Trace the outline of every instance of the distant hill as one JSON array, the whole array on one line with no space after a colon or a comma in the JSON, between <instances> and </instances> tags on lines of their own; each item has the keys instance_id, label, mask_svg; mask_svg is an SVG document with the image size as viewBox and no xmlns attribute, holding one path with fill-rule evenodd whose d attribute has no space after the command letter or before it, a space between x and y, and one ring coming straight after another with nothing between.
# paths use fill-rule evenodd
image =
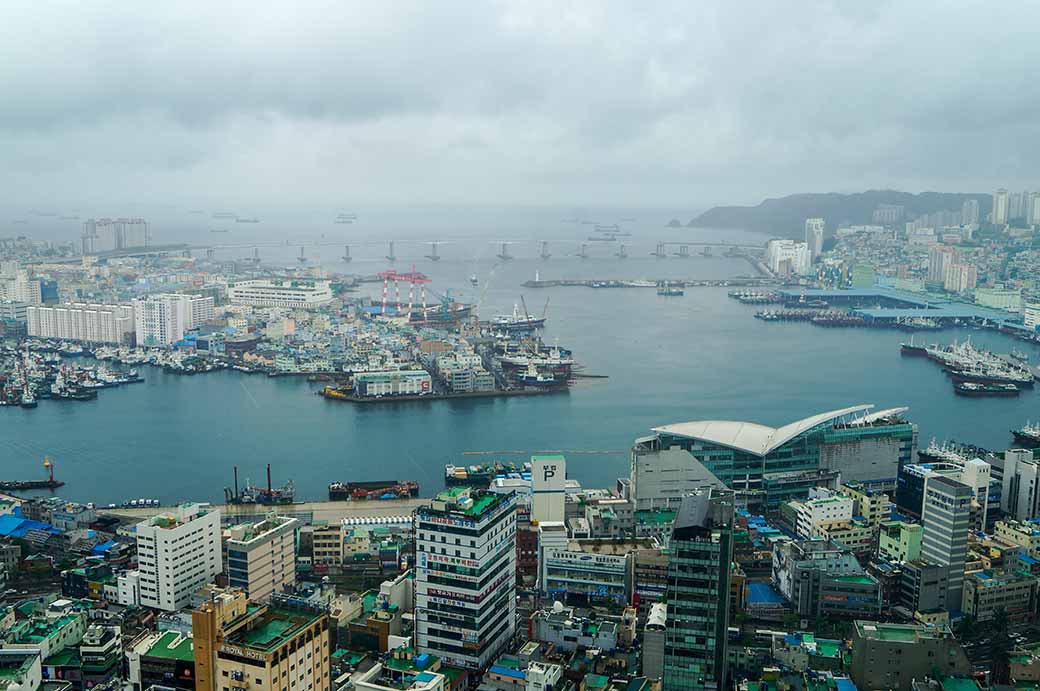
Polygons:
<instances>
[{"instance_id":1,"label":"distant hill","mask_svg":"<svg viewBox=\"0 0 1040 691\"><path fill-rule=\"evenodd\" d=\"M755 207L735 206L715 207L701 214L689 222L689 227L734 228L792 238L803 238L805 218L823 217L826 222L827 233L831 235L840 223L855 224L871 224L873 210L884 204L904 206L907 221L921 214L945 210L959 210L965 200L975 198L979 203L981 220L991 211L992 197L987 193L947 193L927 192L914 194L890 190L873 190L855 194L821 193L796 194L776 199L767 199Z\"/></svg>"}]
</instances>

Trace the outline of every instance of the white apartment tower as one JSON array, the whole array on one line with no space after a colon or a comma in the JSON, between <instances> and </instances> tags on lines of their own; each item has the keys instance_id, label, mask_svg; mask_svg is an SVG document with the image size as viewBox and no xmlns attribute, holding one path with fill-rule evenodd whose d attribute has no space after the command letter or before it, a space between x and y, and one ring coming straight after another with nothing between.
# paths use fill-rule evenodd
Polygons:
<instances>
[{"instance_id":1,"label":"white apartment tower","mask_svg":"<svg viewBox=\"0 0 1040 691\"><path fill-rule=\"evenodd\" d=\"M825 220L822 218L810 218L805 220L805 241L809 249L811 261L815 261L815 259L821 255L822 250L825 226Z\"/></svg>"},{"instance_id":2,"label":"white apartment tower","mask_svg":"<svg viewBox=\"0 0 1040 691\"><path fill-rule=\"evenodd\" d=\"M798 274L803 275L809 272L811 261L809 246L805 243L801 243L785 239L772 239L767 242L766 251L766 262L770 270L776 274Z\"/></svg>"},{"instance_id":3,"label":"white apartment tower","mask_svg":"<svg viewBox=\"0 0 1040 691\"><path fill-rule=\"evenodd\" d=\"M129 305L113 305L78 303L67 303L55 306L32 306L26 310L28 335L32 337L80 341L92 343L122 344L128 342L131 335L135 333L133 307Z\"/></svg>"},{"instance_id":4,"label":"white apartment tower","mask_svg":"<svg viewBox=\"0 0 1040 691\"><path fill-rule=\"evenodd\" d=\"M257 602L265 601L272 595L281 593L295 582L295 537L299 521L293 518L276 515L272 513L259 523L234 526L224 531L227 573L230 585L245 590L250 599Z\"/></svg>"},{"instance_id":5,"label":"white apartment tower","mask_svg":"<svg viewBox=\"0 0 1040 691\"><path fill-rule=\"evenodd\" d=\"M1009 195L1008 190L1004 188L999 188L993 195L993 205L991 217L992 223L996 225L1007 225L1009 218Z\"/></svg>"},{"instance_id":6,"label":"white apartment tower","mask_svg":"<svg viewBox=\"0 0 1040 691\"><path fill-rule=\"evenodd\" d=\"M133 300L137 346L170 346L182 339L185 333L214 318L214 298L200 295L174 294L156 294Z\"/></svg>"},{"instance_id":7,"label":"white apartment tower","mask_svg":"<svg viewBox=\"0 0 1040 691\"><path fill-rule=\"evenodd\" d=\"M220 511L202 508L199 504L181 504L171 513L161 514L136 525L137 547L140 576L140 596L142 605L166 611L176 611L189 605L193 593L203 586L211 583L222 570Z\"/></svg>"},{"instance_id":8,"label":"white apartment tower","mask_svg":"<svg viewBox=\"0 0 1040 691\"><path fill-rule=\"evenodd\" d=\"M514 493L499 494L467 488L451 488L435 497L430 506L417 509L415 516L416 569L415 590L415 646L418 652L436 655L448 664L471 670L481 670L490 665L514 637L516 625L515 585L516 571L516 498Z\"/></svg>"}]
</instances>

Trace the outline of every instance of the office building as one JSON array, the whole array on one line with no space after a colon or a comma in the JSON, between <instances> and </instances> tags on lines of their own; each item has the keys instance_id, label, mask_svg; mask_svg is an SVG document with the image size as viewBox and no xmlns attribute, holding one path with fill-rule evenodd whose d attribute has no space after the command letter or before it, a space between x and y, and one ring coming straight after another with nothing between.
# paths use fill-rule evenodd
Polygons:
<instances>
[{"instance_id":1,"label":"office building","mask_svg":"<svg viewBox=\"0 0 1040 691\"><path fill-rule=\"evenodd\" d=\"M912 681L928 677L968 676L972 670L971 664L949 627L944 625L931 626L881 623L872 621L855 621L852 639L853 654L849 674L858 689L910 689Z\"/></svg>"},{"instance_id":2,"label":"office building","mask_svg":"<svg viewBox=\"0 0 1040 691\"><path fill-rule=\"evenodd\" d=\"M531 521L563 521L565 517L565 499L566 459L561 455L537 455L531 457Z\"/></svg>"},{"instance_id":3,"label":"office building","mask_svg":"<svg viewBox=\"0 0 1040 691\"><path fill-rule=\"evenodd\" d=\"M977 199L968 199L963 202L961 212L961 225L967 225L978 224L980 219L979 207L979 203Z\"/></svg>"},{"instance_id":4,"label":"office building","mask_svg":"<svg viewBox=\"0 0 1040 691\"><path fill-rule=\"evenodd\" d=\"M832 493L825 490L821 493L811 489L809 498L803 501L793 501L788 503L787 507L793 515L792 525L798 537L804 539L817 539L822 537L821 530L827 525L840 522L848 522L852 520L854 503L852 498Z\"/></svg>"},{"instance_id":5,"label":"office building","mask_svg":"<svg viewBox=\"0 0 1040 691\"><path fill-rule=\"evenodd\" d=\"M772 581L778 592L791 603L794 612L803 617L829 616L852 617L868 612L877 615L881 608L881 591L879 582L867 573L857 560L851 548L832 540L802 540L775 544L773 552Z\"/></svg>"},{"instance_id":6,"label":"office building","mask_svg":"<svg viewBox=\"0 0 1040 691\"><path fill-rule=\"evenodd\" d=\"M810 488L820 483L824 476L850 482L895 481L900 466L910 462L917 445L917 428L903 417L906 408L896 408L870 413L872 405L864 404L815 415L778 428L741 421L694 421L660 426L653 429L654 434L637 440L632 453L631 475L627 488L638 511L675 505L676 490L684 491L699 482L709 481L713 477L738 493L753 511L776 511L787 501L806 498ZM690 477L665 472L676 468L686 468ZM705 471L690 465L694 461L702 465Z\"/></svg>"},{"instance_id":7,"label":"office building","mask_svg":"<svg viewBox=\"0 0 1040 691\"><path fill-rule=\"evenodd\" d=\"M564 606L557 601L551 608L535 611L530 617L529 626L533 634L532 639L544 644L550 644L560 650L571 651L594 648L607 652L616 650L618 646L619 628L618 623L610 620L594 620L575 612L575 610Z\"/></svg>"},{"instance_id":8,"label":"office building","mask_svg":"<svg viewBox=\"0 0 1040 691\"><path fill-rule=\"evenodd\" d=\"M1038 581L1036 577L1025 572L1012 570L999 571L985 570L969 574L965 579L961 607L964 615L973 617L977 622L990 621L996 618L998 610L1002 610L1010 623L1025 623L1034 620L1037 604Z\"/></svg>"},{"instance_id":9,"label":"office building","mask_svg":"<svg viewBox=\"0 0 1040 691\"><path fill-rule=\"evenodd\" d=\"M909 464L901 467L897 481L896 502L900 511L915 518L922 518L927 485L933 477L945 477L968 486L971 491L971 524L975 529L987 531L991 530L1001 508L1003 493L1001 480L994 478L990 464L980 459L957 458L950 456L948 461L923 464Z\"/></svg>"},{"instance_id":10,"label":"office building","mask_svg":"<svg viewBox=\"0 0 1040 691\"><path fill-rule=\"evenodd\" d=\"M127 667L127 680L130 684L131 691L144 691L154 685L164 686L180 691L195 691L194 657L193 642L190 634L172 630L159 632L146 632L133 641L126 651Z\"/></svg>"},{"instance_id":11,"label":"office building","mask_svg":"<svg viewBox=\"0 0 1040 691\"><path fill-rule=\"evenodd\" d=\"M415 640L418 652L439 656L449 664L471 670L485 669L511 640L515 632L516 530L516 498L514 493L501 494L456 486L433 498L430 506L417 509L415 516L416 573Z\"/></svg>"},{"instance_id":12,"label":"office building","mask_svg":"<svg viewBox=\"0 0 1040 691\"><path fill-rule=\"evenodd\" d=\"M1005 515L1019 521L1027 521L1040 515L1040 466L1034 458L1032 449L1010 449L1005 452L1001 471L1002 485L1001 508Z\"/></svg>"},{"instance_id":13,"label":"office building","mask_svg":"<svg viewBox=\"0 0 1040 691\"><path fill-rule=\"evenodd\" d=\"M233 283L228 286L228 299L233 304L248 305L262 307L274 307L308 309L323 306L333 299L330 282L322 280L285 279L250 279Z\"/></svg>"},{"instance_id":14,"label":"office building","mask_svg":"<svg viewBox=\"0 0 1040 691\"><path fill-rule=\"evenodd\" d=\"M243 590L229 589L215 593L192 612L196 691L222 691L230 688L254 691L323 691L331 688L329 619L325 606L281 596L274 597L269 604L250 603Z\"/></svg>"},{"instance_id":15,"label":"office building","mask_svg":"<svg viewBox=\"0 0 1040 691\"><path fill-rule=\"evenodd\" d=\"M945 567L947 571L945 596L940 606L948 610L956 610L960 608L970 522L972 494L971 487L948 477L937 476L929 478L925 488L922 512L923 533L922 538L922 557L930 563Z\"/></svg>"},{"instance_id":16,"label":"office building","mask_svg":"<svg viewBox=\"0 0 1040 691\"><path fill-rule=\"evenodd\" d=\"M243 589L252 601L264 601L274 594L281 593L295 584L296 561L296 533L299 523L297 519L271 514L259 523L234 526L224 531L228 581L230 586Z\"/></svg>"},{"instance_id":17,"label":"office building","mask_svg":"<svg viewBox=\"0 0 1040 691\"><path fill-rule=\"evenodd\" d=\"M825 222L823 218L810 218L805 220L805 242L809 248L810 256L810 261L815 261L822 253L825 226Z\"/></svg>"},{"instance_id":18,"label":"office building","mask_svg":"<svg viewBox=\"0 0 1040 691\"><path fill-rule=\"evenodd\" d=\"M804 275L810 273L811 259L809 245L803 242L799 243L792 240L782 239L772 239L767 242L766 249L766 264L774 274L783 275Z\"/></svg>"},{"instance_id":19,"label":"office building","mask_svg":"<svg viewBox=\"0 0 1040 691\"><path fill-rule=\"evenodd\" d=\"M678 510L673 530L668 571L668 613L665 629L662 691L692 691L728 688L727 671L727 631L729 612L729 598L733 541L733 496L731 492L707 489L686 497Z\"/></svg>"},{"instance_id":20,"label":"office building","mask_svg":"<svg viewBox=\"0 0 1040 691\"><path fill-rule=\"evenodd\" d=\"M654 544L649 540L634 540L626 541L609 538L605 539L570 539L565 546L555 546L540 550L540 566L539 583L542 594L569 604L584 605L618 603L631 602L633 590L634 556L638 551L652 549Z\"/></svg>"},{"instance_id":21,"label":"office building","mask_svg":"<svg viewBox=\"0 0 1040 691\"><path fill-rule=\"evenodd\" d=\"M203 586L211 583L222 570L220 518L219 511L188 503L177 507L170 513L164 513L138 524L136 528L137 547L140 576L141 604L166 611L176 611L188 605L194 592Z\"/></svg>"},{"instance_id":22,"label":"office building","mask_svg":"<svg viewBox=\"0 0 1040 691\"><path fill-rule=\"evenodd\" d=\"M55 306L33 306L28 308L26 312L28 336L39 338L67 340L117 345L128 344L135 334L134 309L129 305L114 305L79 303L67 303Z\"/></svg>"},{"instance_id":23,"label":"office building","mask_svg":"<svg viewBox=\"0 0 1040 691\"><path fill-rule=\"evenodd\" d=\"M214 318L214 299L210 296L179 294L156 294L133 300L134 316L137 346L154 347L171 346L182 339L185 333Z\"/></svg>"}]
</instances>

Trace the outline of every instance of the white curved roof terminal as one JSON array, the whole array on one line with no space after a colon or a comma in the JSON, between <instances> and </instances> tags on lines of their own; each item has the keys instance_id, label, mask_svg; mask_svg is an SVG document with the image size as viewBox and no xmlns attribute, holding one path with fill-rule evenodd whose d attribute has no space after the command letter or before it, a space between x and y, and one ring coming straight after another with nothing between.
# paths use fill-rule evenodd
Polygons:
<instances>
[{"instance_id":1,"label":"white curved roof terminal","mask_svg":"<svg viewBox=\"0 0 1040 691\"><path fill-rule=\"evenodd\" d=\"M873 408L873 404L862 404L846 408L819 414L776 428L748 422L708 420L671 424L653 428L655 433L664 433L713 443L760 456L764 456L799 435L817 426L845 416L863 412Z\"/></svg>"}]
</instances>

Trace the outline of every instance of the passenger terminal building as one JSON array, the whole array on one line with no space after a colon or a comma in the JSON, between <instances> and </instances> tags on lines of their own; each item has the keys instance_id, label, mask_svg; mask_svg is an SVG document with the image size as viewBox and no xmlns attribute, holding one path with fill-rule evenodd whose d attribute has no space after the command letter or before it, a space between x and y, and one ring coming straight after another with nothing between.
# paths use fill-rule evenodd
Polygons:
<instances>
[{"instance_id":1,"label":"passenger terminal building","mask_svg":"<svg viewBox=\"0 0 1040 691\"><path fill-rule=\"evenodd\" d=\"M861 404L812 416L777 428L749 422L709 420L671 424L653 428L653 435L637 439L632 451L630 477L619 479L621 493L634 502L636 511L677 510L683 496L701 487L719 483L736 491L738 501L753 511L774 512L786 501L805 498L810 488L821 486L836 488L838 483L852 481L893 489L901 466L912 463L917 445L917 427L902 416L908 408L895 408L872 412L873 405Z\"/></svg>"}]
</instances>

